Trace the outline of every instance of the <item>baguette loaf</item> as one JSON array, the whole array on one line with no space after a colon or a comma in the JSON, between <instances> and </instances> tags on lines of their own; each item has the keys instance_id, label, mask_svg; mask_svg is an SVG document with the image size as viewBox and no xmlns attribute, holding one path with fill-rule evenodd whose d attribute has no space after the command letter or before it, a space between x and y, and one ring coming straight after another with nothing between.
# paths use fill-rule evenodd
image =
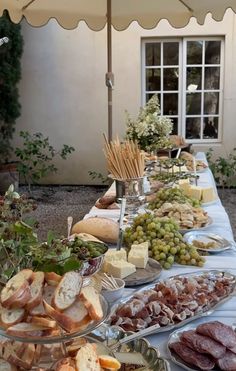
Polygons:
<instances>
[{"instance_id":1,"label":"baguette loaf","mask_svg":"<svg viewBox=\"0 0 236 371\"><path fill-rule=\"evenodd\" d=\"M54 307L59 310L64 310L69 307L74 303L80 292L82 286L83 280L81 276L78 272L72 271L65 273L55 290L55 293L52 302Z\"/></svg>"},{"instance_id":2,"label":"baguette loaf","mask_svg":"<svg viewBox=\"0 0 236 371\"><path fill-rule=\"evenodd\" d=\"M75 360L76 360L76 367L77 371L101 371L101 369L96 350L95 344L87 343L87 344L80 348L77 353Z\"/></svg>"},{"instance_id":3,"label":"baguette loaf","mask_svg":"<svg viewBox=\"0 0 236 371\"><path fill-rule=\"evenodd\" d=\"M30 287L31 299L27 302L26 307L29 310L39 305L42 299L43 286L44 282L44 272L34 272L32 277L32 281Z\"/></svg>"},{"instance_id":4,"label":"baguette loaf","mask_svg":"<svg viewBox=\"0 0 236 371\"><path fill-rule=\"evenodd\" d=\"M99 295L93 286L86 286L82 288L80 295L81 299L84 303L85 307L86 307L91 318L95 320L101 320L103 317L103 310L100 301Z\"/></svg>"},{"instance_id":5,"label":"baguette loaf","mask_svg":"<svg viewBox=\"0 0 236 371\"><path fill-rule=\"evenodd\" d=\"M74 225L72 229L72 233L87 233L92 235L96 237L105 242L112 243L113 243L117 242L119 231L119 224L113 220L108 218L100 217L90 217L88 218L80 221Z\"/></svg>"},{"instance_id":6,"label":"baguette loaf","mask_svg":"<svg viewBox=\"0 0 236 371\"><path fill-rule=\"evenodd\" d=\"M9 363L9 362L2 359L0 359L0 370L3 371L17 371L17 370L16 366L13 365Z\"/></svg>"}]
</instances>

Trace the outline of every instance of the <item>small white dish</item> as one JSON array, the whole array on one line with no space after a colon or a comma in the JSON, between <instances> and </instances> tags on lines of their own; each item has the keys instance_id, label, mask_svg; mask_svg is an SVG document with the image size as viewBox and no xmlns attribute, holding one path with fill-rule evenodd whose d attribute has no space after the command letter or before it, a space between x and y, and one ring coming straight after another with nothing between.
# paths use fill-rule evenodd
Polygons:
<instances>
[{"instance_id":1,"label":"small white dish","mask_svg":"<svg viewBox=\"0 0 236 371\"><path fill-rule=\"evenodd\" d=\"M122 279L118 278L114 278L118 286L118 288L114 289L102 289L101 293L109 303L112 303L121 298L123 294L125 285L125 281Z\"/></svg>"}]
</instances>

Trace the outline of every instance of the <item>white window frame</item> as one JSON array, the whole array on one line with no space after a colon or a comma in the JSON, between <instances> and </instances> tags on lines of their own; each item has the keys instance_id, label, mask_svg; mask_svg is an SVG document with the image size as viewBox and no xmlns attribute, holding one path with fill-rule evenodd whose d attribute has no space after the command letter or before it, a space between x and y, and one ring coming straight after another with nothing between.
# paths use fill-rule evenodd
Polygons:
<instances>
[{"instance_id":1,"label":"white window frame","mask_svg":"<svg viewBox=\"0 0 236 371\"><path fill-rule=\"evenodd\" d=\"M162 50L164 42L179 42L179 76L178 117L178 133L185 138L186 132L186 120L185 116L186 108L186 73L187 69L186 58L186 53L187 41L208 41L221 40L221 46L220 63L216 65L214 64L208 64L206 65L202 63L197 65L188 65L192 67L203 67L202 80L202 85L203 87L204 75L204 67L220 67L220 84L219 89L213 91L219 92L219 107L218 122L218 138L206 139L186 139L187 143L205 144L212 143L218 143L222 142L222 132L223 110L223 97L224 63L224 54L225 40L223 36L195 36L193 37L176 37L170 38L166 37L158 38L143 38L141 41L141 78L142 100L142 105L145 105L146 101L146 93L152 93L152 91L147 92L145 89L146 81L146 69L151 67L145 65L145 45L148 43L161 43L161 50ZM157 67L163 70L163 54L161 51L161 66L152 66L151 68ZM201 113L201 133L203 129L203 117L208 116ZM161 87L160 94L163 95L163 79L161 79ZM201 108L203 111L203 94L202 96ZM168 91L168 93L176 93L176 91ZM203 56L205 51L205 44L204 42ZM211 90L203 90L206 92L211 92ZM174 66L169 65L167 66L171 68ZM197 91L202 93L202 89ZM197 117L197 114L192 116ZM162 106L161 108L161 115L162 113ZM215 115L208 115L211 117Z\"/></svg>"}]
</instances>

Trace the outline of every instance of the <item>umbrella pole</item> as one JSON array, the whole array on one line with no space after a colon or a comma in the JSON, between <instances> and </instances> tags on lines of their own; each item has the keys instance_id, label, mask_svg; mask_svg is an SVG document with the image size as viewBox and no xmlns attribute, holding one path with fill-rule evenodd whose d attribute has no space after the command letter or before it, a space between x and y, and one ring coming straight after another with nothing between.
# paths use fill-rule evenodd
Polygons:
<instances>
[{"instance_id":1,"label":"umbrella pole","mask_svg":"<svg viewBox=\"0 0 236 371\"><path fill-rule=\"evenodd\" d=\"M107 66L106 81L106 85L108 89L108 140L111 141L112 139L112 93L114 81L114 76L112 72L112 36L111 15L111 0L107 0Z\"/></svg>"}]
</instances>

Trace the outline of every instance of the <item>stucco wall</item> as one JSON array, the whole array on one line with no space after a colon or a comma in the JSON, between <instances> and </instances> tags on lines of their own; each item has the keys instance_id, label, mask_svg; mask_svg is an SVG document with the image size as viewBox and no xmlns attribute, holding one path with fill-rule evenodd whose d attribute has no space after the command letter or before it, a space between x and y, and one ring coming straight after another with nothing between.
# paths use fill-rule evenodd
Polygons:
<instances>
[{"instance_id":1,"label":"stucco wall","mask_svg":"<svg viewBox=\"0 0 236 371\"><path fill-rule=\"evenodd\" d=\"M46 183L83 184L93 183L88 174L89 169L105 173L105 162L102 150L103 140L102 135L107 129L107 90L105 84L106 60L106 30L95 32L89 30L85 24L81 23L76 30L69 31L63 29L54 21L50 21L45 27L36 29L23 22L22 29L25 43L22 64L22 80L20 86L20 96L22 107L22 116L17 122L17 131L15 137L15 144L19 143L17 136L18 130L28 130L32 132L41 132L49 137L54 147L60 147L63 143L73 145L76 150L67 161L57 161L59 172L45 180ZM144 30L134 23L125 31L121 32L113 31L113 70L115 74L115 89L113 93L113 133L123 136L125 129L125 117L124 113L126 109L135 117L141 104L141 37L187 36L196 35L220 35L225 36L225 66L224 87L223 142L214 146L218 153L225 155L226 151L235 146L236 142L235 118L236 114L236 47L235 32L236 18L229 9L222 22L214 22L209 15L204 26L199 26L194 19L183 29L173 29L166 20L162 20L155 30ZM197 150L206 150L206 146L197 146Z\"/></svg>"}]
</instances>

